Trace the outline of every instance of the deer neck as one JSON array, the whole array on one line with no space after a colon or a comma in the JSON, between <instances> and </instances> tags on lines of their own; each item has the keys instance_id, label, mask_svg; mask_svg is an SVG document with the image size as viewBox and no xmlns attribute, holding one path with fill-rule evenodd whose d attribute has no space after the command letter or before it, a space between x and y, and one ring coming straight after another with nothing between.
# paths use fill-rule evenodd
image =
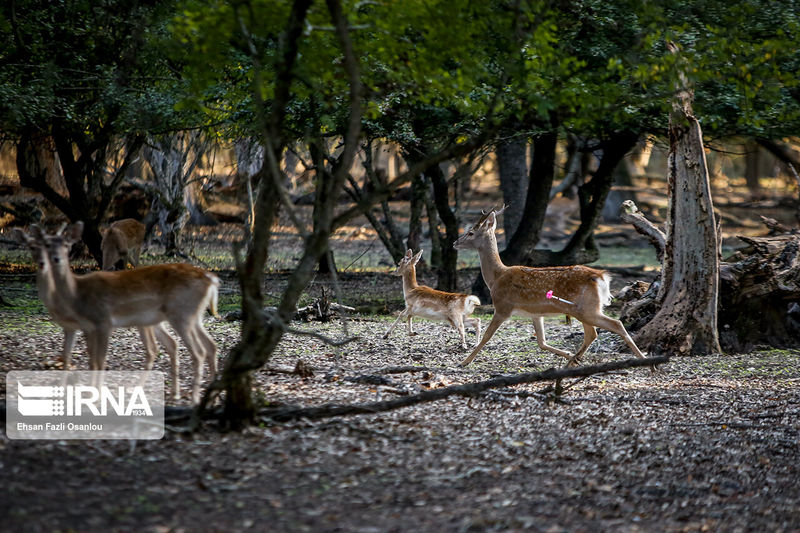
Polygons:
<instances>
[{"instance_id":1,"label":"deer neck","mask_svg":"<svg viewBox=\"0 0 800 533\"><path fill-rule=\"evenodd\" d=\"M496 239L493 234L485 245L477 248L479 257L482 276L487 286L491 289L495 279L507 268L502 262L499 255Z\"/></svg>"},{"instance_id":2,"label":"deer neck","mask_svg":"<svg viewBox=\"0 0 800 533\"><path fill-rule=\"evenodd\" d=\"M52 275L51 280L53 293L57 293L63 303L71 306L77 300L77 280L68 263L64 268L56 268L52 269Z\"/></svg>"},{"instance_id":3,"label":"deer neck","mask_svg":"<svg viewBox=\"0 0 800 533\"><path fill-rule=\"evenodd\" d=\"M416 277L416 272L414 267L411 267L403 273L402 280L403 278L403 289L404 297L407 297L410 292L411 291L419 286Z\"/></svg>"},{"instance_id":4,"label":"deer neck","mask_svg":"<svg viewBox=\"0 0 800 533\"><path fill-rule=\"evenodd\" d=\"M37 288L40 298L47 308L50 309L54 301L55 284L52 277L52 268L48 273L44 273L40 268L37 272L36 280L37 282Z\"/></svg>"}]
</instances>

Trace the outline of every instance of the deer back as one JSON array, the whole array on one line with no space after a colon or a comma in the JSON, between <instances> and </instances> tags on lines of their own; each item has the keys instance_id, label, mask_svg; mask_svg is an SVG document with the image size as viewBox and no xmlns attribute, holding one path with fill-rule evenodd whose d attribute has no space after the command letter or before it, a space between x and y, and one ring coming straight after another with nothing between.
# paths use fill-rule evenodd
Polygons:
<instances>
[{"instance_id":1,"label":"deer back","mask_svg":"<svg viewBox=\"0 0 800 533\"><path fill-rule=\"evenodd\" d=\"M608 288L608 274L603 271L583 266L552 267L538 268L515 266L509 268L497 278L490 289L494 305L499 311L509 313L514 312L533 315L548 314L568 314L579 319L582 315L595 314L607 304L610 294ZM556 298L547 298L548 292Z\"/></svg>"},{"instance_id":2,"label":"deer back","mask_svg":"<svg viewBox=\"0 0 800 533\"><path fill-rule=\"evenodd\" d=\"M75 311L82 316L96 320L107 320L115 327L120 327L155 324L164 321L197 321L206 308L212 305L212 312L216 311L216 298L219 282L216 276L196 267L186 264L164 264L143 267L131 270L111 272L95 272L81 276L76 276L75 293L72 305Z\"/></svg>"}]
</instances>

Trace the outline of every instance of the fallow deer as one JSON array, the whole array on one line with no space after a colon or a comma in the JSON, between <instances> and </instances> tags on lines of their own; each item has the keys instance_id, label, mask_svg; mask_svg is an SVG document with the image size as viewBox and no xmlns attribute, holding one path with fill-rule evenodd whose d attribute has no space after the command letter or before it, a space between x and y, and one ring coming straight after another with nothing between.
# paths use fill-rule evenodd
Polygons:
<instances>
[{"instance_id":1,"label":"fallow deer","mask_svg":"<svg viewBox=\"0 0 800 533\"><path fill-rule=\"evenodd\" d=\"M64 343L62 352L59 358L65 370L69 370L71 366L71 357L79 324L67 309L59 305L52 274L52 270L45 245L39 239L31 237L17 227L15 234L17 240L27 245L32 255L33 260L37 267L37 287L40 298L45 305L53 320L64 330ZM161 325L138 328L142 340L147 354L145 365L146 370L151 370L157 354L156 338L170 357L173 371L173 397L178 398L177 353L177 344ZM40 231L37 226L33 226L34 232Z\"/></svg>"},{"instance_id":2,"label":"fallow deer","mask_svg":"<svg viewBox=\"0 0 800 533\"><path fill-rule=\"evenodd\" d=\"M603 307L610 302L609 277L607 272L583 266L571 266L538 268L504 265L499 256L495 234L496 218L505 208L498 211L492 210L482 216L480 220L453 244L456 249L474 249L478 251L482 275L490 291L495 309L495 313L481 340L469 356L461 362L461 366L468 365L491 338L502 323L514 315L532 318L539 347L569 359L568 365L576 365L597 336L595 327L601 327L620 335L634 354L641 359L645 357L635 344L620 321L607 316L603 312ZM576 318L584 325L584 339L582 345L574 355L547 344L543 326L543 315L563 314Z\"/></svg>"},{"instance_id":3,"label":"fallow deer","mask_svg":"<svg viewBox=\"0 0 800 533\"><path fill-rule=\"evenodd\" d=\"M479 318L467 318L481 302L476 296L439 291L417 283L415 267L422 255L422 249L415 256L409 248L393 274L403 278L403 290L406 307L384 335L384 339L388 337L400 320L406 318L409 335L415 335L412 325L412 317L420 317L430 320L447 322L457 329L460 336L463 349L467 349L465 329L465 324L476 328L476 340L481 336L481 324Z\"/></svg>"},{"instance_id":4,"label":"fallow deer","mask_svg":"<svg viewBox=\"0 0 800 533\"><path fill-rule=\"evenodd\" d=\"M74 274L69 267L69 251L72 244L80 239L84 225L79 221L62 233L48 235L40 231L36 240L43 246L50 266L53 283L52 304L59 308L58 313L70 317L70 329L84 331L91 370L104 370L111 329L119 327L152 327L167 321L183 340L192 356L194 364L194 380L191 399L194 404L199 403L199 389L202 378L204 361L208 361L211 378L217 373L216 346L204 328L202 322L203 312L210 306L212 314L216 315L216 304L219 281L217 277L196 267L185 264L172 264L156 265L115 272L95 272L80 276ZM173 363L173 373L177 376L177 357Z\"/></svg>"},{"instance_id":5,"label":"fallow deer","mask_svg":"<svg viewBox=\"0 0 800 533\"><path fill-rule=\"evenodd\" d=\"M114 270L125 270L129 262L134 267L138 266L139 258L145 235L145 225L135 219L129 218L113 222L103 235L101 244L102 256L102 269L107 271Z\"/></svg>"}]
</instances>

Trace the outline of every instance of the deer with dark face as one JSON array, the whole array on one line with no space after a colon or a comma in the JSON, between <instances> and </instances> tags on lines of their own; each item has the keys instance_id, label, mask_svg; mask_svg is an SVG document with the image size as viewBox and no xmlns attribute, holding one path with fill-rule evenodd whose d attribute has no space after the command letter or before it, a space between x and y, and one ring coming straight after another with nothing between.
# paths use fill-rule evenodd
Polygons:
<instances>
[{"instance_id":1,"label":"deer with dark face","mask_svg":"<svg viewBox=\"0 0 800 533\"><path fill-rule=\"evenodd\" d=\"M416 265L422 256L422 250L415 255L409 248L393 274L403 278L403 290L406 307L385 334L384 339L388 337L400 320L407 319L407 326L409 335L414 335L412 324L412 317L420 317L430 320L447 322L456 328L460 336L463 349L467 349L465 329L465 324L476 328L476 337L480 338L481 328L480 318L469 318L476 306L480 305L480 300L475 296L439 291L423 285L419 285L416 278Z\"/></svg>"},{"instance_id":2,"label":"deer with dark face","mask_svg":"<svg viewBox=\"0 0 800 533\"><path fill-rule=\"evenodd\" d=\"M503 322L513 315L532 318L538 343L541 348L567 358L569 365L576 365L597 336L595 327L600 327L620 335L634 354L641 359L645 357L632 340L621 322L605 315L602 308L610 302L609 277L607 272L583 266L571 266L538 268L504 265L499 255L495 233L497 217L505 208L498 211L491 210L453 244L456 249L474 249L478 251L482 275L490 291L495 309L495 313L480 342L468 357L461 362L461 366L468 365L491 338ZM563 314L576 318L584 325L584 339L581 346L574 355L546 344L542 317L555 314Z\"/></svg>"}]
</instances>

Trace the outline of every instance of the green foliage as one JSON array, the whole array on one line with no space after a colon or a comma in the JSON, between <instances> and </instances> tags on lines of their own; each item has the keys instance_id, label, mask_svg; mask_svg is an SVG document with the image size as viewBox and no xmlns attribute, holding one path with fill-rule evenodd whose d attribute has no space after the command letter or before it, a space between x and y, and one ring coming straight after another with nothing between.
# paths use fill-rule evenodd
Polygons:
<instances>
[{"instance_id":1,"label":"green foliage","mask_svg":"<svg viewBox=\"0 0 800 533\"><path fill-rule=\"evenodd\" d=\"M174 6L171 2L149 4L128 0L115 0L99 4L87 1L67 2L27 0L3 4L0 10L0 40L6 44L0 51L0 127L4 132L14 134L24 129L50 130L53 124L88 140L108 131L119 133L170 128L187 117L176 116L174 102L178 88L175 63L169 65L163 46L167 35L165 23Z\"/></svg>"}]
</instances>

